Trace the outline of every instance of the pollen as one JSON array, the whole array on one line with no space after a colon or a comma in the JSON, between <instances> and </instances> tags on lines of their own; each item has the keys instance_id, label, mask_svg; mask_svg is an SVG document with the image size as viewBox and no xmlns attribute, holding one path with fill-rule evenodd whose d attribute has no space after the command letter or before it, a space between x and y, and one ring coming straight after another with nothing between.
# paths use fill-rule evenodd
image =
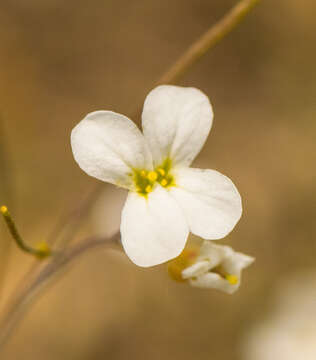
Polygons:
<instances>
[{"instance_id":1,"label":"pollen","mask_svg":"<svg viewBox=\"0 0 316 360\"><path fill-rule=\"evenodd\" d=\"M229 274L225 276L226 280L232 285L236 285L238 282L238 277L235 275Z\"/></svg>"},{"instance_id":2,"label":"pollen","mask_svg":"<svg viewBox=\"0 0 316 360\"><path fill-rule=\"evenodd\" d=\"M156 171L150 171L147 176L148 180L150 180L152 182L156 181L158 177L158 175Z\"/></svg>"}]
</instances>

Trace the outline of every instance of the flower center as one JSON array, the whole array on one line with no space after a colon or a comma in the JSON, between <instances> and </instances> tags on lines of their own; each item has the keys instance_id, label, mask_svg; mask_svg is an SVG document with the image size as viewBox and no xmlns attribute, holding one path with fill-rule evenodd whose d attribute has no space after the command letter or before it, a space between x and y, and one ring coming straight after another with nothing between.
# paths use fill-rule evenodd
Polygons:
<instances>
[{"instance_id":1,"label":"flower center","mask_svg":"<svg viewBox=\"0 0 316 360\"><path fill-rule=\"evenodd\" d=\"M175 182L174 177L170 172L172 163L168 157L164 162L153 171L135 169L133 174L133 178L135 185L136 191L141 195L146 197L153 189L158 182L162 187L168 188L172 186L175 186Z\"/></svg>"}]
</instances>

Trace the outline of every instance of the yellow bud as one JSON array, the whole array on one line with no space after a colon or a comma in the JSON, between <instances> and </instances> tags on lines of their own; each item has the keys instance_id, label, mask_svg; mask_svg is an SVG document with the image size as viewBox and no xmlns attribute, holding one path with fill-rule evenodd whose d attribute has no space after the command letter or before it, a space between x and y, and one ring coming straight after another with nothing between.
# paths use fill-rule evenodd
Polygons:
<instances>
[{"instance_id":1,"label":"yellow bud","mask_svg":"<svg viewBox=\"0 0 316 360\"><path fill-rule=\"evenodd\" d=\"M238 277L235 275L229 274L225 276L226 280L232 285L236 285L238 282Z\"/></svg>"},{"instance_id":2,"label":"yellow bud","mask_svg":"<svg viewBox=\"0 0 316 360\"><path fill-rule=\"evenodd\" d=\"M6 214L8 212L8 208L5 206L1 206L0 210L2 214Z\"/></svg>"},{"instance_id":3,"label":"yellow bud","mask_svg":"<svg viewBox=\"0 0 316 360\"><path fill-rule=\"evenodd\" d=\"M51 255L51 250L48 245L45 241L38 243L36 247L36 248L38 252L38 255L36 255L40 258L44 258Z\"/></svg>"},{"instance_id":4,"label":"yellow bud","mask_svg":"<svg viewBox=\"0 0 316 360\"><path fill-rule=\"evenodd\" d=\"M145 190L147 193L151 192L152 188L152 186L151 185L147 185L145 189Z\"/></svg>"},{"instance_id":5,"label":"yellow bud","mask_svg":"<svg viewBox=\"0 0 316 360\"><path fill-rule=\"evenodd\" d=\"M187 280L182 278L182 271L186 268L192 265L195 261L199 253L199 249L193 246L187 246L178 257L170 261L169 261L167 270L170 277L174 280L179 282L183 282Z\"/></svg>"},{"instance_id":6,"label":"yellow bud","mask_svg":"<svg viewBox=\"0 0 316 360\"><path fill-rule=\"evenodd\" d=\"M150 171L147 176L148 179L153 182L156 181L156 180L158 176L157 172L153 171Z\"/></svg>"},{"instance_id":7,"label":"yellow bud","mask_svg":"<svg viewBox=\"0 0 316 360\"><path fill-rule=\"evenodd\" d=\"M144 170L143 169L140 173L140 174L142 177L146 177L146 171Z\"/></svg>"}]
</instances>

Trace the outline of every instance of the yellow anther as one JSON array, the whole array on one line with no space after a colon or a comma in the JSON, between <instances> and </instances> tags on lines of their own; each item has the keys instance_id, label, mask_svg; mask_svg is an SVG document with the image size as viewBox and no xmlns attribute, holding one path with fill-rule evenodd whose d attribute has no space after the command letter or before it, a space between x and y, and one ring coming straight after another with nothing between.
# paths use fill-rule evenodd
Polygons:
<instances>
[{"instance_id":1,"label":"yellow anther","mask_svg":"<svg viewBox=\"0 0 316 360\"><path fill-rule=\"evenodd\" d=\"M162 179L160 183L161 183L162 186L166 186L168 183L169 182L165 179Z\"/></svg>"},{"instance_id":2,"label":"yellow anther","mask_svg":"<svg viewBox=\"0 0 316 360\"><path fill-rule=\"evenodd\" d=\"M157 170L161 176L164 176L165 174L165 170L161 168L158 168Z\"/></svg>"},{"instance_id":3,"label":"yellow anther","mask_svg":"<svg viewBox=\"0 0 316 360\"><path fill-rule=\"evenodd\" d=\"M232 285L236 285L238 282L238 277L235 275L229 274L225 276L226 280Z\"/></svg>"},{"instance_id":4,"label":"yellow anther","mask_svg":"<svg viewBox=\"0 0 316 360\"><path fill-rule=\"evenodd\" d=\"M144 170L143 169L140 173L140 174L142 177L146 177L146 171Z\"/></svg>"},{"instance_id":5,"label":"yellow anther","mask_svg":"<svg viewBox=\"0 0 316 360\"><path fill-rule=\"evenodd\" d=\"M152 188L152 186L151 185L147 185L145 189L145 190L147 193L151 192Z\"/></svg>"},{"instance_id":6,"label":"yellow anther","mask_svg":"<svg viewBox=\"0 0 316 360\"><path fill-rule=\"evenodd\" d=\"M1 206L0 210L2 214L4 214L8 212L8 208L5 206Z\"/></svg>"},{"instance_id":7,"label":"yellow anther","mask_svg":"<svg viewBox=\"0 0 316 360\"><path fill-rule=\"evenodd\" d=\"M158 176L157 172L153 171L150 171L147 176L148 179L153 182L156 181L156 180Z\"/></svg>"}]
</instances>

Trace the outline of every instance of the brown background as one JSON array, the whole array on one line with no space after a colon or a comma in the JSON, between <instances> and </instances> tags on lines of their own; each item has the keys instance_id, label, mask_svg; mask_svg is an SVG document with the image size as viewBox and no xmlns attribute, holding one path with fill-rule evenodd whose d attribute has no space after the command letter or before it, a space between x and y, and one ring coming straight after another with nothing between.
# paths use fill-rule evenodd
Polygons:
<instances>
[{"instance_id":1,"label":"brown background","mask_svg":"<svg viewBox=\"0 0 316 360\"><path fill-rule=\"evenodd\" d=\"M85 257L40 299L24 319L1 355L1 359L20 360L90 359L184 359L241 360L241 344L252 327L269 313L275 288L279 279L303 269L315 268L316 165L315 146L316 85L315 16L316 6L313 1L265 0L252 12L242 24L187 74L179 84L198 87L209 96L214 106L215 120L209 139L194 166L217 169L232 178L243 197L244 214L236 229L223 242L256 257L256 263L246 271L240 291L232 296L212 291L195 289L171 281L166 275L165 266L149 269L137 268L121 255L98 251ZM1 124L0 200L9 204L25 238L33 245L46 237L61 214L76 203L98 181L85 175L74 162L69 143L70 130L88 112L99 109L109 109L128 115L139 105L160 75L196 38L227 11L236 2L225 0L137 0L133 1L95 0L2 0L0 6L0 104L3 120ZM0 223L1 277L7 276L0 300L3 304L14 285L29 267L30 258L15 249L4 225ZM114 187L103 186L107 194L100 210L90 212L81 235L100 231L100 219L95 219L97 213L105 219L105 224L117 221L119 214ZM12 257L6 267L9 252Z\"/></svg>"}]
</instances>

